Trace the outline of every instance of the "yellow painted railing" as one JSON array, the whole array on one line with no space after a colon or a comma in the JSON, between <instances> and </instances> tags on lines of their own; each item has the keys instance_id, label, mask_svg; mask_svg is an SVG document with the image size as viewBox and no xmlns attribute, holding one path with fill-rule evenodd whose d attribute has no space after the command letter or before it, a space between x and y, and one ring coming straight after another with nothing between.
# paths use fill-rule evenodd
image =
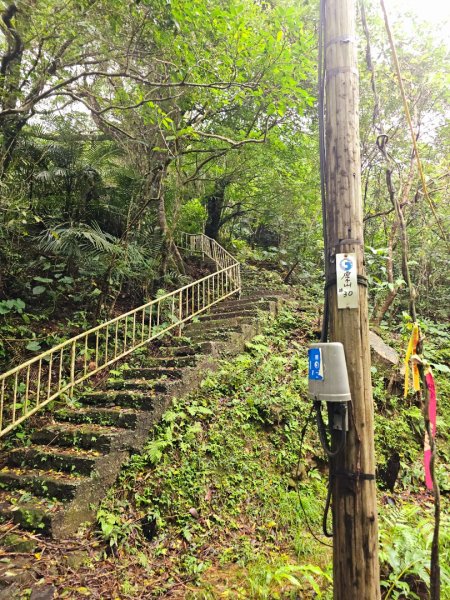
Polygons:
<instances>
[{"instance_id":1,"label":"yellow painted railing","mask_svg":"<svg viewBox=\"0 0 450 600\"><path fill-rule=\"evenodd\" d=\"M139 307L92 328L44 352L16 367L0 375L0 437L55 399L64 395L71 396L75 387L151 341L174 329L181 331L181 325L228 297L241 291L240 263L215 241L202 234L198 235L182 234L180 247L191 252L198 252L214 261L217 269L214 273L151 301Z\"/></svg>"}]
</instances>

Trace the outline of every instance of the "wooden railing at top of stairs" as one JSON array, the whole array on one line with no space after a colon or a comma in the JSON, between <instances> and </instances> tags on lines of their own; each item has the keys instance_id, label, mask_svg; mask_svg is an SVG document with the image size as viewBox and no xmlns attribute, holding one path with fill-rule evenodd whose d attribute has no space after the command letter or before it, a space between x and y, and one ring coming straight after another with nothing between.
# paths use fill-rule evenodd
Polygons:
<instances>
[{"instance_id":1,"label":"wooden railing at top of stairs","mask_svg":"<svg viewBox=\"0 0 450 600\"><path fill-rule=\"evenodd\" d=\"M183 234L179 247L188 251L201 253L215 262L217 270L213 273L77 335L0 375L0 437L57 398L66 395L71 396L75 387L151 341L176 328L180 331L183 324L227 297L240 292L241 286L240 263L214 240L202 234Z\"/></svg>"}]
</instances>

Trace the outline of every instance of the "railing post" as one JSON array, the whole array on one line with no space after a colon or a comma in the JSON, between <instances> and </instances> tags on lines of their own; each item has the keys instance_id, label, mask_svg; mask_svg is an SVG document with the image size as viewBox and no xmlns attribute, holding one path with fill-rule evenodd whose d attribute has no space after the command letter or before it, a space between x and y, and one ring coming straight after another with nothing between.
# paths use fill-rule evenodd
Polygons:
<instances>
[{"instance_id":1,"label":"railing post","mask_svg":"<svg viewBox=\"0 0 450 600\"><path fill-rule=\"evenodd\" d=\"M182 291L179 292L178 301L178 307L179 327L178 325L177 333L178 337L181 337L182 331L182 326L181 322L183 317L182 316Z\"/></svg>"},{"instance_id":2,"label":"railing post","mask_svg":"<svg viewBox=\"0 0 450 600\"><path fill-rule=\"evenodd\" d=\"M73 399L74 389L75 373L76 351L76 342L73 342L71 346L70 372L70 380L69 397Z\"/></svg>"},{"instance_id":3,"label":"railing post","mask_svg":"<svg viewBox=\"0 0 450 600\"><path fill-rule=\"evenodd\" d=\"M3 379L1 384L0 401L0 430L2 429L3 425L3 413L4 407L5 391L6 383L5 379Z\"/></svg>"}]
</instances>

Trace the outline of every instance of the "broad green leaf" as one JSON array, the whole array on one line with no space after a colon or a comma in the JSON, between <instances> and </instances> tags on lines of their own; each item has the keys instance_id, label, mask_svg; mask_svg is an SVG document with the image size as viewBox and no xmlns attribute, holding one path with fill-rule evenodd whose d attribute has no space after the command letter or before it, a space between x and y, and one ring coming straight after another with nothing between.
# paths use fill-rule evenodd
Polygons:
<instances>
[{"instance_id":1,"label":"broad green leaf","mask_svg":"<svg viewBox=\"0 0 450 600\"><path fill-rule=\"evenodd\" d=\"M46 291L46 288L43 286L36 286L32 288L32 291L33 295L40 295Z\"/></svg>"}]
</instances>

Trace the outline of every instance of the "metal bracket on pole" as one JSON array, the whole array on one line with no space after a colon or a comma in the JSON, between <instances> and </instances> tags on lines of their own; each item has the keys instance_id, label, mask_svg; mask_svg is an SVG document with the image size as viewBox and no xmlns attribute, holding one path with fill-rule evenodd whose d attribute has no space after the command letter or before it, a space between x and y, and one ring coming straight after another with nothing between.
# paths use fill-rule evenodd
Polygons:
<instances>
[{"instance_id":1,"label":"metal bracket on pole","mask_svg":"<svg viewBox=\"0 0 450 600\"><path fill-rule=\"evenodd\" d=\"M350 73L358 77L359 77L359 74L357 69L353 67L349 66L341 66L343 67L338 67L327 69L326 74L326 78L329 79L334 76L339 74L346 73Z\"/></svg>"},{"instance_id":2,"label":"metal bracket on pole","mask_svg":"<svg viewBox=\"0 0 450 600\"><path fill-rule=\"evenodd\" d=\"M327 48L332 45L334 44L341 43L356 43L357 39L353 36L347 35L342 35L331 39L327 41L325 47Z\"/></svg>"}]
</instances>

